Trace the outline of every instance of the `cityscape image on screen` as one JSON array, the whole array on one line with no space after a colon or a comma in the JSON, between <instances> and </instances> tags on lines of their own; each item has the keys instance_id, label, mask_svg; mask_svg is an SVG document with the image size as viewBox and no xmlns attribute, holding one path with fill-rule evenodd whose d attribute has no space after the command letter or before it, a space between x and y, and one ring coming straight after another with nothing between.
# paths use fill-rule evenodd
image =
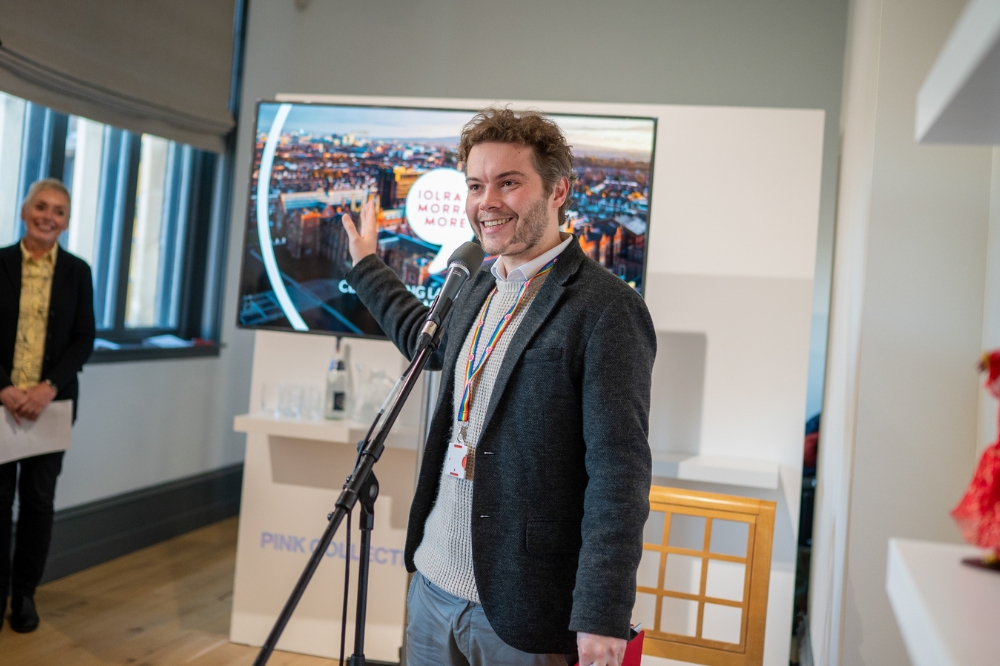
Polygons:
<instances>
[{"instance_id":1,"label":"cityscape image on screen","mask_svg":"<svg viewBox=\"0 0 1000 666\"><path fill-rule=\"evenodd\" d=\"M238 320L240 327L301 331L339 335L384 337L382 330L344 279L351 267L346 234L340 220L345 211L357 217L367 198L374 198L378 227L378 255L416 296L429 305L440 289L451 251L474 235L465 213L466 184L457 153L460 131L477 111L371 106L260 102L257 114ZM585 253L642 294L649 218L656 119L551 114L572 147L577 177L563 231L574 234Z\"/></svg>"}]
</instances>

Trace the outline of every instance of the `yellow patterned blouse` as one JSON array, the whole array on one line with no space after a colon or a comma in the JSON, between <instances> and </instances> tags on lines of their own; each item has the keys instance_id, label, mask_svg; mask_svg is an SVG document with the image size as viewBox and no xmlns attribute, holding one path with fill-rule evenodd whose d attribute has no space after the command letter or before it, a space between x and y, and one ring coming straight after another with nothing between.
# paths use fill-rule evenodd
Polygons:
<instances>
[{"instance_id":1,"label":"yellow patterned blouse","mask_svg":"<svg viewBox=\"0 0 1000 666\"><path fill-rule=\"evenodd\" d=\"M13 384L22 391L40 383L43 364L52 281L58 249L58 244L37 260L32 257L21 242L22 260L22 281L19 313L11 378Z\"/></svg>"}]
</instances>

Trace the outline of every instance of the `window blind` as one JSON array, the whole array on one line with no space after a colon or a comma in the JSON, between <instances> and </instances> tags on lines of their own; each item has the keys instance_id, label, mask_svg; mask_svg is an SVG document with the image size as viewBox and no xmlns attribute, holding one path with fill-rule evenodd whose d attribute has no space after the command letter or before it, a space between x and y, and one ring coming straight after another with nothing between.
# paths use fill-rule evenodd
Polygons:
<instances>
[{"instance_id":1,"label":"window blind","mask_svg":"<svg viewBox=\"0 0 1000 666\"><path fill-rule=\"evenodd\" d=\"M234 122L229 106L234 33L234 0L4 0L0 8L0 90L64 112L78 115L133 131L153 134L215 152L221 151Z\"/></svg>"}]
</instances>

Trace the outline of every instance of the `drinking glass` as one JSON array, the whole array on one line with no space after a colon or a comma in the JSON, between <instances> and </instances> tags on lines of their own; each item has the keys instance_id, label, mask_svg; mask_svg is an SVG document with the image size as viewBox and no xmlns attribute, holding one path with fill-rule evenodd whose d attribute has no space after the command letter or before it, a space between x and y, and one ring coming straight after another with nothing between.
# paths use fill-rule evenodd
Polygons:
<instances>
[{"instance_id":1,"label":"drinking glass","mask_svg":"<svg viewBox=\"0 0 1000 666\"><path fill-rule=\"evenodd\" d=\"M279 396L278 386L273 383L262 383L260 390L260 411L262 415L268 418L275 418L278 416Z\"/></svg>"},{"instance_id":2,"label":"drinking glass","mask_svg":"<svg viewBox=\"0 0 1000 666\"><path fill-rule=\"evenodd\" d=\"M315 421L320 419L322 412L323 400L321 390L316 386L309 386L306 390L303 411L303 418L306 420Z\"/></svg>"},{"instance_id":3,"label":"drinking glass","mask_svg":"<svg viewBox=\"0 0 1000 666\"><path fill-rule=\"evenodd\" d=\"M362 423L368 423L374 420L385 400L394 387L394 383L384 371L380 369L369 370L366 380L362 384L355 405L352 420Z\"/></svg>"},{"instance_id":4,"label":"drinking glass","mask_svg":"<svg viewBox=\"0 0 1000 666\"><path fill-rule=\"evenodd\" d=\"M281 418L292 419L301 419L304 399L304 387L300 384L290 384L282 383L280 387L279 398L279 410Z\"/></svg>"},{"instance_id":5,"label":"drinking glass","mask_svg":"<svg viewBox=\"0 0 1000 666\"><path fill-rule=\"evenodd\" d=\"M303 409L305 390L301 384L292 384L289 389L289 418L296 419L300 419L302 415Z\"/></svg>"}]
</instances>

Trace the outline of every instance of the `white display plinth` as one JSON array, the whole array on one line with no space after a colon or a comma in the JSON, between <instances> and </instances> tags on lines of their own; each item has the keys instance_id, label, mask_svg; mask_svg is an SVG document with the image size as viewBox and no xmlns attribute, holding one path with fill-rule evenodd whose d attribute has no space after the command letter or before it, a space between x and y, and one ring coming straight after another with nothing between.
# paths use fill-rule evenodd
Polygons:
<instances>
[{"instance_id":1,"label":"white display plinth","mask_svg":"<svg viewBox=\"0 0 1000 666\"><path fill-rule=\"evenodd\" d=\"M234 428L236 432L331 442L355 444L366 435L370 425L347 420L319 420L315 421L280 419L271 418L267 416L253 414L237 415L234 420ZM387 438L386 443L387 448L399 448L416 450L416 429L395 425Z\"/></svg>"},{"instance_id":2,"label":"white display plinth","mask_svg":"<svg viewBox=\"0 0 1000 666\"><path fill-rule=\"evenodd\" d=\"M914 666L980 666L997 663L1000 658L1000 634L995 629L996 611L1000 606L1000 574L964 565L960 560L970 557L982 557L983 551L966 545L938 543L892 538L889 542L886 589L910 658Z\"/></svg>"},{"instance_id":3,"label":"white display plinth","mask_svg":"<svg viewBox=\"0 0 1000 666\"><path fill-rule=\"evenodd\" d=\"M324 529L344 482L356 459L355 443L367 433L368 425L343 421L289 421L254 415L236 416L234 430L247 433L230 641L255 646L262 645ZM399 426L388 436L386 449L376 469L381 489L375 509L367 615L365 654L369 659L398 662L404 627L407 575L403 562L407 512L413 492L416 451L416 429ZM344 569L347 553L342 526L278 644L278 649L334 658L339 652ZM360 535L356 519L352 525L351 546L352 564L346 652L350 654L353 644L354 608Z\"/></svg>"}]
</instances>

